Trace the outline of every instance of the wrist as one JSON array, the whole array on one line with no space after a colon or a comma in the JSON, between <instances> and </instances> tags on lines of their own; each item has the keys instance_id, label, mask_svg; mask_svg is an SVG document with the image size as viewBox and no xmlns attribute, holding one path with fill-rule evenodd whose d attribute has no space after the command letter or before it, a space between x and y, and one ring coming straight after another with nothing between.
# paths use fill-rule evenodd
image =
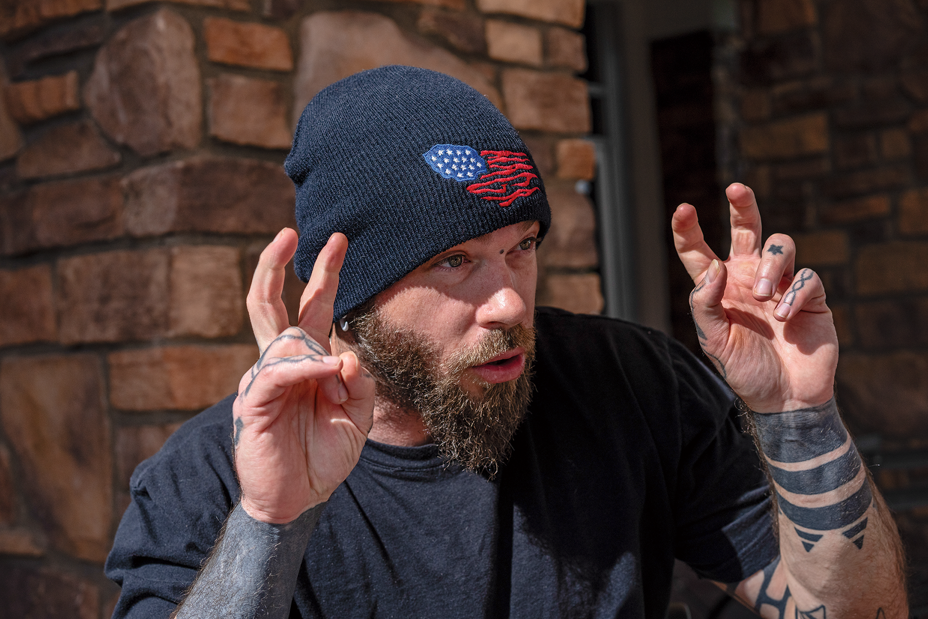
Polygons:
<instances>
[{"instance_id":1,"label":"wrist","mask_svg":"<svg viewBox=\"0 0 928 619\"><path fill-rule=\"evenodd\" d=\"M258 502L252 501L246 496L242 496L238 505L245 514L255 521L271 525L286 525L295 522L311 510L324 507L329 497L309 502L301 507L289 507L285 509L270 509Z\"/></svg>"}]
</instances>

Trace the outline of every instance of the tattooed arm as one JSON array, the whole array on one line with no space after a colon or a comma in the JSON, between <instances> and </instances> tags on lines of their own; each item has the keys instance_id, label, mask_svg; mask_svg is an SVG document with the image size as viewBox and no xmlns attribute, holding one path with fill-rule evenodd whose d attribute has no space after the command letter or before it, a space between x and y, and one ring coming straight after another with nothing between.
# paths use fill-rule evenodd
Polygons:
<instances>
[{"instance_id":1,"label":"tattooed arm","mask_svg":"<svg viewBox=\"0 0 928 619\"><path fill-rule=\"evenodd\" d=\"M812 269L794 270L795 244L787 235L774 234L762 245L760 215L751 189L734 183L726 192L730 202L732 247L729 258L722 262L705 243L692 205L679 206L672 221L676 250L697 286L689 298L701 348L752 413L758 444L771 478L777 510L780 557L766 569L727 589L764 616L781 619L891 618L907 616L899 537L890 517L838 415L832 392L839 348L821 280Z\"/></svg>"},{"instance_id":2,"label":"tattooed arm","mask_svg":"<svg viewBox=\"0 0 928 619\"><path fill-rule=\"evenodd\" d=\"M248 296L248 309L261 354L255 366L242 378L233 408L234 430L234 461L241 492L240 502L227 520L221 536L175 616L179 617L287 617L296 578L310 535L325 502L356 465L372 423L374 381L362 370L354 353L331 354L328 336L333 320L333 305L348 240L341 234L334 235L319 255L301 300L300 325L291 328L281 297L285 268L296 248L296 232L285 228L262 253Z\"/></svg>"}]
</instances>

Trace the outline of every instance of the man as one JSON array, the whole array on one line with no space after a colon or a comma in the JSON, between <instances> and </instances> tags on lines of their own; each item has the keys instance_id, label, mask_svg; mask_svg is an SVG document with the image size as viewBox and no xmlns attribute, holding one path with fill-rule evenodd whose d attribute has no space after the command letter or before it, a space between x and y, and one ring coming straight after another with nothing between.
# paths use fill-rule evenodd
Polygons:
<instances>
[{"instance_id":1,"label":"man","mask_svg":"<svg viewBox=\"0 0 928 619\"><path fill-rule=\"evenodd\" d=\"M838 346L821 280L807 268L794 273L794 243L781 234L761 243L760 218L750 189L731 185L732 252L724 263L704 244L693 207L681 204L672 220L677 250L696 284L690 304L702 348L743 403L774 485L777 533L768 488L751 441L738 432L730 392L678 345L658 333L623 322L534 307L537 245L549 228L550 216L542 182L520 137L484 97L448 76L406 67L388 67L352 76L323 90L304 110L285 169L296 184L300 238L284 229L262 254L247 303L262 356L241 382L238 394L193 419L132 476L132 498L107 565L108 574L124 587L115 615L133 617L285 617L661 617L666 612L674 557L682 559L767 618L904 617L907 611L896 530L836 412L832 390ZM280 297L285 266L294 255L297 273L307 279L298 327L290 327Z\"/></svg>"}]
</instances>

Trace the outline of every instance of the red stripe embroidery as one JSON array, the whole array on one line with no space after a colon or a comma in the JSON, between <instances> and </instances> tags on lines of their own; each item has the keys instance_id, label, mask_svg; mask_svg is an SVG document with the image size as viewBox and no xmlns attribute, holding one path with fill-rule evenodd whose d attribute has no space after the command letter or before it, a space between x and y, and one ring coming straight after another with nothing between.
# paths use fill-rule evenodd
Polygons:
<instances>
[{"instance_id":1,"label":"red stripe embroidery","mask_svg":"<svg viewBox=\"0 0 928 619\"><path fill-rule=\"evenodd\" d=\"M530 187L533 179L538 179L527 155L523 153L508 151L494 151L486 150L480 152L487 162L490 172L480 177L481 182L475 183L468 186L468 191L486 200L498 201L502 207L509 207L517 198L530 195L539 189L538 185Z\"/></svg>"}]
</instances>

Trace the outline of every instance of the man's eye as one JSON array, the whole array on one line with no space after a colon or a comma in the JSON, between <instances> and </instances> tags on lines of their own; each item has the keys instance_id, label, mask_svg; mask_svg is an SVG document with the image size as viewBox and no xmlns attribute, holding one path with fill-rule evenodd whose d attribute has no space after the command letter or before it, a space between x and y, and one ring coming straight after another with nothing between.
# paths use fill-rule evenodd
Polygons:
<instances>
[{"instance_id":1,"label":"man's eye","mask_svg":"<svg viewBox=\"0 0 928 619\"><path fill-rule=\"evenodd\" d=\"M528 250L532 248L535 244L537 240L535 237L531 237L522 241L519 245L519 249L524 250Z\"/></svg>"},{"instance_id":2,"label":"man's eye","mask_svg":"<svg viewBox=\"0 0 928 619\"><path fill-rule=\"evenodd\" d=\"M447 258L443 261L446 265L452 268L456 268L461 266L464 261L464 257L461 255L454 255Z\"/></svg>"}]
</instances>

